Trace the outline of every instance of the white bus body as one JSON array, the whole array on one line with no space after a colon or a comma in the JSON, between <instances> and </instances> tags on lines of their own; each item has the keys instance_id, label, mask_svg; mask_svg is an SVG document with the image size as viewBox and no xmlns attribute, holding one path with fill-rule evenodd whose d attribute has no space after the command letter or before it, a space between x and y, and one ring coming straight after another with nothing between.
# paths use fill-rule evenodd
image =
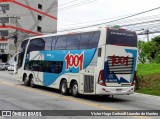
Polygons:
<instances>
[{"instance_id":1,"label":"white bus body","mask_svg":"<svg viewBox=\"0 0 160 119\"><path fill-rule=\"evenodd\" d=\"M137 59L137 36L135 32L119 29L101 28L96 31L85 32L81 33L69 34L49 35L33 37L23 41L20 47L18 59L18 67L16 75L19 81L24 81L25 85L32 85L30 86L39 85L49 87L57 89L60 89L62 94L66 94L70 91L74 97L79 94L90 95L123 95L130 94L134 92L135 82L135 78Z\"/></svg>"}]
</instances>

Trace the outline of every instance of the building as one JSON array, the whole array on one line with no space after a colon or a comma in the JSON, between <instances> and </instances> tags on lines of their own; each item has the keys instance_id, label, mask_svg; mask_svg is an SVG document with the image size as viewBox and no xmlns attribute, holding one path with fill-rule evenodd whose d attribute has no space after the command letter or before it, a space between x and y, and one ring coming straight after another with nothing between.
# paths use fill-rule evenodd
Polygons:
<instances>
[{"instance_id":1,"label":"building","mask_svg":"<svg viewBox=\"0 0 160 119\"><path fill-rule=\"evenodd\" d=\"M31 36L47 34L52 33L56 33L57 31L57 12L58 0L0 0L0 58L3 62L7 62L8 57L14 55L17 51L17 47L20 43L23 40L27 37Z\"/></svg>"}]
</instances>

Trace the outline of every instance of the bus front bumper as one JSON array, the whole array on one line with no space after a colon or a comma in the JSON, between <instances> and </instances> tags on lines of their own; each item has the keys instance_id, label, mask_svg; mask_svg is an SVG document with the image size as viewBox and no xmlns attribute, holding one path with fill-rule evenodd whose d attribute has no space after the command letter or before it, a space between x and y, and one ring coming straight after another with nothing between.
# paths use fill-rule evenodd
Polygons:
<instances>
[{"instance_id":1,"label":"bus front bumper","mask_svg":"<svg viewBox=\"0 0 160 119\"><path fill-rule=\"evenodd\" d=\"M122 87L110 87L98 85L96 87L96 94L105 95L124 95L133 94L134 90L134 87L136 86Z\"/></svg>"}]
</instances>

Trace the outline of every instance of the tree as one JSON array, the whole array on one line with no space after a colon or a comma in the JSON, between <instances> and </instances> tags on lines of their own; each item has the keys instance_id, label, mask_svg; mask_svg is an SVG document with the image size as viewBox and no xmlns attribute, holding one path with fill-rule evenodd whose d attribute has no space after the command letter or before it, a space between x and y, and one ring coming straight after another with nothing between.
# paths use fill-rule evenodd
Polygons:
<instances>
[{"instance_id":1,"label":"tree","mask_svg":"<svg viewBox=\"0 0 160 119\"><path fill-rule=\"evenodd\" d=\"M158 36L154 38L150 41L149 42L139 41L138 42L138 46L139 58L138 58L141 63L145 63L147 59L148 60L150 61L148 62L155 62L160 63L160 36Z\"/></svg>"},{"instance_id":2,"label":"tree","mask_svg":"<svg viewBox=\"0 0 160 119\"><path fill-rule=\"evenodd\" d=\"M160 36L158 36L154 38L153 37L152 42L156 43L155 44L154 50L155 56L155 62L160 63Z\"/></svg>"},{"instance_id":3,"label":"tree","mask_svg":"<svg viewBox=\"0 0 160 119\"><path fill-rule=\"evenodd\" d=\"M139 60L141 63L145 63L148 59L150 63L151 62L155 62L154 61L156 57L156 52L157 54L156 49L156 43L152 41L147 42L141 41L139 41L138 44L139 58Z\"/></svg>"},{"instance_id":4,"label":"tree","mask_svg":"<svg viewBox=\"0 0 160 119\"><path fill-rule=\"evenodd\" d=\"M120 26L119 25L116 25L112 26L112 28L120 28Z\"/></svg>"},{"instance_id":5,"label":"tree","mask_svg":"<svg viewBox=\"0 0 160 119\"><path fill-rule=\"evenodd\" d=\"M143 46L145 43L145 42L140 40L139 42L138 40L138 51L139 55L138 58L139 61L144 64L146 61L146 57L147 57L145 52L143 50Z\"/></svg>"}]
</instances>

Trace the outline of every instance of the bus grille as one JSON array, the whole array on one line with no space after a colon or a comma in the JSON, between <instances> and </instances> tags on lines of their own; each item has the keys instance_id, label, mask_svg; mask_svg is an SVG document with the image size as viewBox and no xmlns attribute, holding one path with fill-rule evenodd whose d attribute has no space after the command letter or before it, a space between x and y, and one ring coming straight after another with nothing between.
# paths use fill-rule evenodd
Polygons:
<instances>
[{"instance_id":1,"label":"bus grille","mask_svg":"<svg viewBox=\"0 0 160 119\"><path fill-rule=\"evenodd\" d=\"M84 92L86 93L90 93L94 92L94 76L89 75L85 75L84 78Z\"/></svg>"},{"instance_id":2,"label":"bus grille","mask_svg":"<svg viewBox=\"0 0 160 119\"><path fill-rule=\"evenodd\" d=\"M132 71L134 62L134 58L130 57L126 57L112 56L108 56L108 70L109 74L132 74Z\"/></svg>"}]
</instances>

